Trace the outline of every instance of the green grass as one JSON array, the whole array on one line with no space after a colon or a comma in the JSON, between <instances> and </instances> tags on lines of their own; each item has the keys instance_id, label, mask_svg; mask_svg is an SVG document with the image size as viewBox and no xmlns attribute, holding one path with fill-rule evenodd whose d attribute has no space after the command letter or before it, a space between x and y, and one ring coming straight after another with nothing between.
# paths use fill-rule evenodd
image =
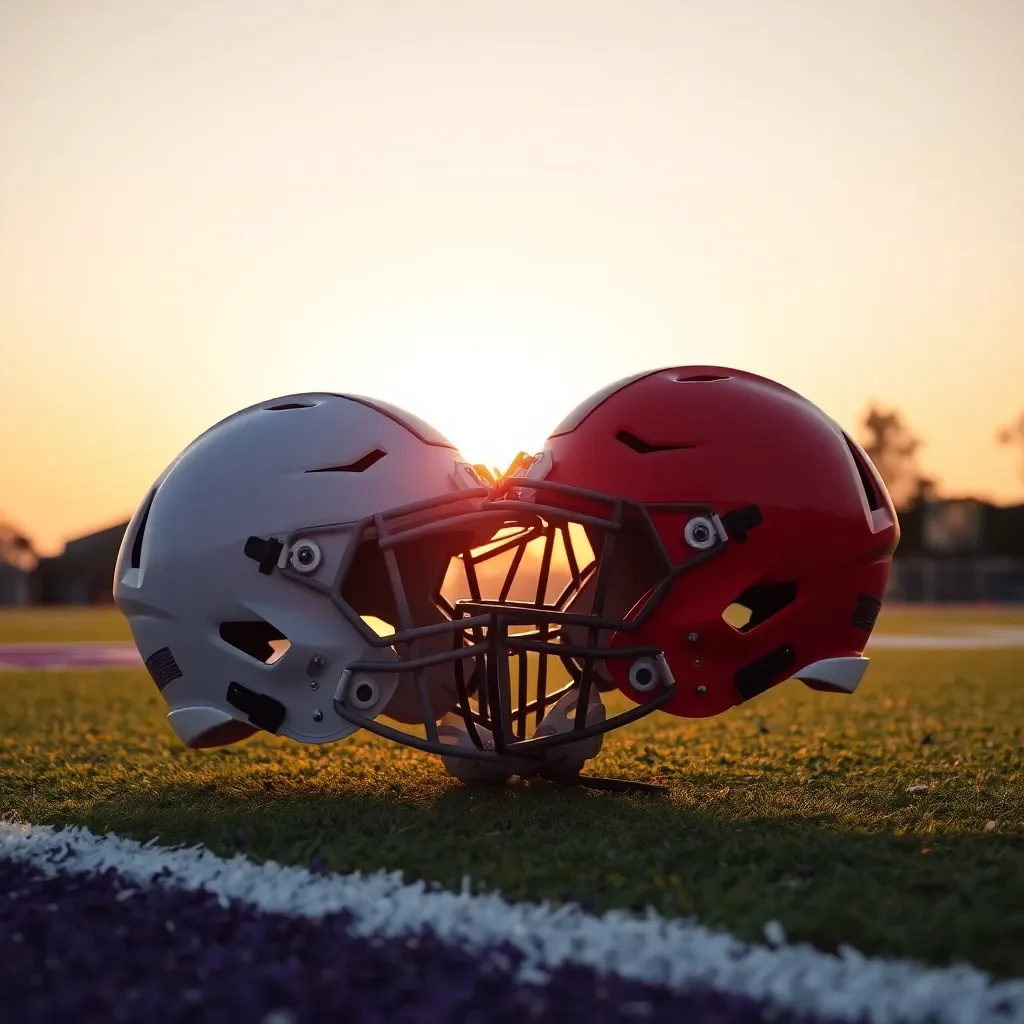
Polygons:
<instances>
[{"instance_id":1,"label":"green grass","mask_svg":"<svg viewBox=\"0 0 1024 1024\"><path fill-rule=\"evenodd\" d=\"M1024 627L1024 605L987 605L969 606L959 605L923 607L911 605L884 607L876 631L892 634L955 634L970 633L978 627Z\"/></svg>"},{"instance_id":2,"label":"green grass","mask_svg":"<svg viewBox=\"0 0 1024 1024\"><path fill-rule=\"evenodd\" d=\"M790 937L831 949L846 941L868 954L908 956L939 964L965 959L1003 976L1018 974L1024 939L1024 651L917 652L880 650L860 691L852 697L817 694L791 682L724 716L699 723L660 716L614 734L589 772L667 783L669 796L618 795L520 782L502 790L471 790L449 779L436 760L372 737L356 737L328 747L308 747L266 736L215 752L191 752L178 743L164 720L164 704L144 672L0 673L0 807L36 823L72 824L167 843L203 841L222 855L242 850L255 857L303 864L316 855L333 871L395 869L454 888L469 874L477 887L497 889L512 898L582 898L600 908L653 906L758 940L765 920L779 918ZM931 787L925 796L907 792L918 783Z\"/></svg>"},{"instance_id":3,"label":"green grass","mask_svg":"<svg viewBox=\"0 0 1024 1024\"><path fill-rule=\"evenodd\" d=\"M80 606L19 609L0 608L0 643L25 642L36 643L98 641L131 641L132 637L126 620L114 606Z\"/></svg>"}]
</instances>

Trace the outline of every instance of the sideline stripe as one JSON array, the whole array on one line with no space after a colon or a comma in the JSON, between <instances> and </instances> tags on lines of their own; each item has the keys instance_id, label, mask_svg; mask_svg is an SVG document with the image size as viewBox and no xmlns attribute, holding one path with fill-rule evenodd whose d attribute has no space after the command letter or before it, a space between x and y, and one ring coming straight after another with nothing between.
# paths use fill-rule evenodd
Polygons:
<instances>
[{"instance_id":1,"label":"sideline stripe","mask_svg":"<svg viewBox=\"0 0 1024 1024\"><path fill-rule=\"evenodd\" d=\"M959 633L896 634L888 633L873 634L866 647L867 652L877 648L898 648L916 650L934 650L1017 649L1024 648L1024 626L971 626L961 625Z\"/></svg>"},{"instance_id":2,"label":"sideline stripe","mask_svg":"<svg viewBox=\"0 0 1024 1024\"><path fill-rule=\"evenodd\" d=\"M50 827L0 823L0 858L27 863L47 875L94 874L112 869L133 884L208 891L225 907L234 899L271 913L317 919L343 910L352 915L351 934L363 938L398 938L429 931L448 944L494 957L499 946L509 943L523 954L517 978L527 984L543 984L555 966L574 964L679 991L701 986L752 998L768 1006L838 1020L870 1020L875 1024L1024 1022L1024 980L998 981L968 965L936 970L911 963L867 958L846 946L834 957L804 945L785 946L780 926L772 921L764 931L774 947L747 945L725 933L711 931L692 922L664 919L651 910L644 917L614 910L598 918L572 906L555 908L546 904L508 903L496 894L471 895L467 878L460 894L432 889L421 883L404 885L398 873L317 876L302 868L250 862L240 854L226 861L201 847L169 849L109 835L103 838L78 827L60 831Z\"/></svg>"},{"instance_id":3,"label":"sideline stripe","mask_svg":"<svg viewBox=\"0 0 1024 1024\"><path fill-rule=\"evenodd\" d=\"M142 668L142 661L134 644L125 642L57 642L53 643L0 643L0 670L36 671L99 668ZM939 650L1024 649L1024 626L960 626L957 633L939 633L909 634L875 633L867 643L867 653L879 649Z\"/></svg>"},{"instance_id":4,"label":"sideline stripe","mask_svg":"<svg viewBox=\"0 0 1024 1024\"><path fill-rule=\"evenodd\" d=\"M143 668L142 660L134 643L126 642L86 642L25 643L0 643L0 670L42 671L47 670L101 668Z\"/></svg>"}]
</instances>

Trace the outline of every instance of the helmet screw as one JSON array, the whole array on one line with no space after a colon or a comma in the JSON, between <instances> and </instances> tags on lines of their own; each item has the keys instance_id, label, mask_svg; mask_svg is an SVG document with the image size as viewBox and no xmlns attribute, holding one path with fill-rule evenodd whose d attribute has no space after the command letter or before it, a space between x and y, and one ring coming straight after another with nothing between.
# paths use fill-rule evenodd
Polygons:
<instances>
[{"instance_id":1,"label":"helmet screw","mask_svg":"<svg viewBox=\"0 0 1024 1024\"><path fill-rule=\"evenodd\" d=\"M291 546L289 554L289 560L293 569L306 574L312 572L318 568L322 559L322 554L320 548L314 541L307 539L300 539Z\"/></svg>"},{"instance_id":2,"label":"helmet screw","mask_svg":"<svg viewBox=\"0 0 1024 1024\"><path fill-rule=\"evenodd\" d=\"M320 710L315 710L313 713L313 719L315 722L319 722L323 720L323 712Z\"/></svg>"},{"instance_id":3,"label":"helmet screw","mask_svg":"<svg viewBox=\"0 0 1024 1024\"><path fill-rule=\"evenodd\" d=\"M694 667L698 667L701 663L699 658L694 658L692 663Z\"/></svg>"},{"instance_id":4,"label":"helmet screw","mask_svg":"<svg viewBox=\"0 0 1024 1024\"><path fill-rule=\"evenodd\" d=\"M318 654L311 657L307 669L307 673L310 675L317 675L326 665L326 659L322 656Z\"/></svg>"},{"instance_id":5,"label":"helmet screw","mask_svg":"<svg viewBox=\"0 0 1024 1024\"><path fill-rule=\"evenodd\" d=\"M316 691L319 687L319 682L316 680L310 680L309 686L312 691Z\"/></svg>"},{"instance_id":6,"label":"helmet screw","mask_svg":"<svg viewBox=\"0 0 1024 1024\"><path fill-rule=\"evenodd\" d=\"M707 687L704 685L699 685L696 689L697 695L704 695L707 691Z\"/></svg>"},{"instance_id":7,"label":"helmet screw","mask_svg":"<svg viewBox=\"0 0 1024 1024\"><path fill-rule=\"evenodd\" d=\"M699 550L705 550L714 546L717 542L717 534L712 520L706 517L699 516L689 520L684 529L684 541L689 547Z\"/></svg>"},{"instance_id":8,"label":"helmet screw","mask_svg":"<svg viewBox=\"0 0 1024 1024\"><path fill-rule=\"evenodd\" d=\"M700 637L697 632L690 632L687 638L690 643L695 643L699 641Z\"/></svg>"}]
</instances>

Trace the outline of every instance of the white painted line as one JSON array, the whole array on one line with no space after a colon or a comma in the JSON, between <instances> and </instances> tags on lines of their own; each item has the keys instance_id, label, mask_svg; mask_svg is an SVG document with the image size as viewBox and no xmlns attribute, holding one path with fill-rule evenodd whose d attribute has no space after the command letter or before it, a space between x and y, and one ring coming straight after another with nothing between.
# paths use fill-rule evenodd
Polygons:
<instances>
[{"instance_id":1,"label":"white painted line","mask_svg":"<svg viewBox=\"0 0 1024 1024\"><path fill-rule=\"evenodd\" d=\"M957 633L908 634L873 634L868 643L867 648L896 648L920 650L1024 649L1024 627L1014 626L969 626L959 625Z\"/></svg>"},{"instance_id":2,"label":"white painted line","mask_svg":"<svg viewBox=\"0 0 1024 1024\"><path fill-rule=\"evenodd\" d=\"M979 1024L992 1021L1024 1022L1024 980L996 982L984 973L966 965L943 970L865 957L845 947L836 958L802 945L787 946L777 921L766 924L766 935L775 946L747 946L726 933L714 932L689 921L664 919L651 910L643 917L616 910L597 918L574 907L554 908L546 904L508 903L496 894L470 895L467 880L461 893L428 890L423 883L405 885L397 873L314 876L305 869L270 862L258 866L240 855L225 861L202 848L166 849L113 836L99 837L79 828L56 832L53 828L0 823L0 857L29 862L48 874L99 872L112 867L132 884L153 885L156 872L166 872L157 883L188 890L203 889L227 900L241 900L268 912L317 918L343 909L354 915L353 934L364 937L400 937L428 929L449 943L483 953L507 941L523 952L522 981L544 983L549 969L566 961L681 991L699 985L754 998L765 1004L845 1021L866 1017L876 1024Z\"/></svg>"}]
</instances>

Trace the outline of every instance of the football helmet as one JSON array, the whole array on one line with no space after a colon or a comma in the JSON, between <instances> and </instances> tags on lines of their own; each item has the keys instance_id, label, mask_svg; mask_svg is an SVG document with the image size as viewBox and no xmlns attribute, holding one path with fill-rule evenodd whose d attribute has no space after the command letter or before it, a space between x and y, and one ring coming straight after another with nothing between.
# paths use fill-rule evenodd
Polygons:
<instances>
[{"instance_id":1,"label":"football helmet","mask_svg":"<svg viewBox=\"0 0 1024 1024\"><path fill-rule=\"evenodd\" d=\"M515 627L508 639L510 660L523 659L528 651L569 672L582 706L600 705L594 693L619 689L635 706L687 717L715 716L792 677L817 690L852 694L869 664L862 653L879 613L900 531L886 486L862 448L820 408L787 387L749 372L716 366L686 366L650 371L615 382L584 401L552 432L541 453L518 459L484 505L510 521L543 521L549 542L561 536L573 583L554 596L541 578L532 601L511 601L508 580L495 600L458 602L460 615L495 612ZM574 720L571 731L581 739L597 733L587 714ZM540 715L548 705L542 674L533 708ZM586 559L572 552L590 547ZM546 548L540 569L551 562Z\"/></svg>"},{"instance_id":2,"label":"football helmet","mask_svg":"<svg viewBox=\"0 0 1024 1024\"><path fill-rule=\"evenodd\" d=\"M356 730L358 718L376 718L386 706L389 718L430 727L459 702L449 661L456 656L450 620L431 598L452 554L475 539L460 515L479 510L487 484L442 435L410 412L362 396L313 393L268 400L227 417L192 442L159 477L127 527L115 569L114 594L151 676L170 706L169 723L186 746L207 747L232 743L262 729L304 742L329 742ZM407 648L404 662L395 645Z\"/></svg>"}]
</instances>

